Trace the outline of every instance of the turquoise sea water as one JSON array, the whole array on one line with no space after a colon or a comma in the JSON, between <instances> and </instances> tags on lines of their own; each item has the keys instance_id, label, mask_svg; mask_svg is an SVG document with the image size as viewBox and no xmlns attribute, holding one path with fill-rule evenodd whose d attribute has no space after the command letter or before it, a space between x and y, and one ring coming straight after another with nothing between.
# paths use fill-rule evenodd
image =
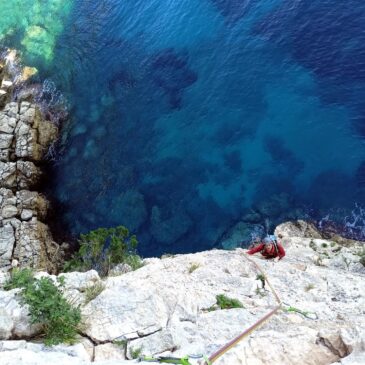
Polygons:
<instances>
[{"instance_id":1,"label":"turquoise sea water","mask_svg":"<svg viewBox=\"0 0 365 365\"><path fill-rule=\"evenodd\" d=\"M214 247L227 230L253 209L261 213L258 223L271 227L285 219L306 217L334 219L340 228L358 237L364 234L365 174L365 4L357 0L319 1L260 0L120 0L98 1L74 0L72 10L64 22L64 30L58 37L52 62L30 61L40 68L40 79L51 79L69 101L71 121L64 125L60 152L49 174L49 194L53 197L58 217L62 216L69 233L75 235L100 226L125 225L138 235L143 253L149 255L165 252L188 252Z\"/></svg>"}]
</instances>

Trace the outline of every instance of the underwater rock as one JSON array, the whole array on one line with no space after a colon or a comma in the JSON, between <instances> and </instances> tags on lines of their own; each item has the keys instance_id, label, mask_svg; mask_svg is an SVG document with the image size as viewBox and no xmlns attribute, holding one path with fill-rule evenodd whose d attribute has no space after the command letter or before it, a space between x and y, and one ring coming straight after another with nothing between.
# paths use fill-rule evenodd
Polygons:
<instances>
[{"instance_id":1,"label":"underwater rock","mask_svg":"<svg viewBox=\"0 0 365 365\"><path fill-rule=\"evenodd\" d=\"M117 197L113 199L112 204L110 208L110 219L120 222L130 230L134 232L144 223L147 218L147 211L146 206L143 195L139 192L135 190L128 190Z\"/></svg>"},{"instance_id":2,"label":"underwater rock","mask_svg":"<svg viewBox=\"0 0 365 365\"><path fill-rule=\"evenodd\" d=\"M256 1L248 0L211 0L212 2L221 13L226 18L228 22L232 22L233 23L237 21L243 17L247 14L252 4Z\"/></svg>"},{"instance_id":3,"label":"underwater rock","mask_svg":"<svg viewBox=\"0 0 365 365\"><path fill-rule=\"evenodd\" d=\"M169 216L165 218L163 214L158 206L154 206L152 209L150 221L150 230L153 237L157 242L162 243L172 243L176 241L180 238L192 227L193 223L187 213L181 209L177 209Z\"/></svg>"},{"instance_id":4,"label":"underwater rock","mask_svg":"<svg viewBox=\"0 0 365 365\"><path fill-rule=\"evenodd\" d=\"M188 60L187 56L176 53L174 49L170 48L156 54L152 59L151 64L151 73L153 81L156 85L164 90L169 97L171 107L174 109L178 109L181 105L182 99L182 91L196 82L199 76L193 71L189 69Z\"/></svg>"},{"instance_id":5,"label":"underwater rock","mask_svg":"<svg viewBox=\"0 0 365 365\"><path fill-rule=\"evenodd\" d=\"M36 59L37 61L50 62L53 57L57 39L63 30L66 17L70 10L73 2L69 0L34 0L30 3L21 1L9 2L0 2L0 12L1 16L0 27L0 39L6 41L16 35L19 40L24 57L27 61Z\"/></svg>"},{"instance_id":6,"label":"underwater rock","mask_svg":"<svg viewBox=\"0 0 365 365\"><path fill-rule=\"evenodd\" d=\"M245 214L244 214L241 220L244 222L249 223L260 223L263 219L262 215L257 212L253 210L250 211Z\"/></svg>"},{"instance_id":7,"label":"underwater rock","mask_svg":"<svg viewBox=\"0 0 365 365\"><path fill-rule=\"evenodd\" d=\"M288 194L284 193L280 193L263 200L257 204L256 208L259 213L263 216L269 218L275 218L284 213L289 211L292 204L292 198Z\"/></svg>"},{"instance_id":8,"label":"underwater rock","mask_svg":"<svg viewBox=\"0 0 365 365\"><path fill-rule=\"evenodd\" d=\"M334 169L332 170L323 171L314 178L307 192L308 200L314 202L318 206L325 210L327 206L330 209L332 200L336 200L340 207L341 206L346 207L349 201L358 201L354 196L356 193L355 189L346 189L349 183L350 176L343 172Z\"/></svg>"},{"instance_id":9,"label":"underwater rock","mask_svg":"<svg viewBox=\"0 0 365 365\"><path fill-rule=\"evenodd\" d=\"M38 72L37 68L33 67L25 66L23 69L23 71L21 77L21 81L24 82L31 78L33 76L37 74Z\"/></svg>"},{"instance_id":10,"label":"underwater rock","mask_svg":"<svg viewBox=\"0 0 365 365\"><path fill-rule=\"evenodd\" d=\"M265 150L269 153L272 160L278 170L284 168L285 168L289 174L294 175L299 173L304 167L304 163L295 156L294 152L285 146L285 141L275 136L267 136L264 140L264 146Z\"/></svg>"},{"instance_id":11,"label":"underwater rock","mask_svg":"<svg viewBox=\"0 0 365 365\"><path fill-rule=\"evenodd\" d=\"M262 225L258 224L248 223L240 221L225 233L220 241L220 245L225 249L229 250L234 249L238 247L248 247L251 243L253 239L257 237L261 238L265 233L265 229Z\"/></svg>"}]
</instances>

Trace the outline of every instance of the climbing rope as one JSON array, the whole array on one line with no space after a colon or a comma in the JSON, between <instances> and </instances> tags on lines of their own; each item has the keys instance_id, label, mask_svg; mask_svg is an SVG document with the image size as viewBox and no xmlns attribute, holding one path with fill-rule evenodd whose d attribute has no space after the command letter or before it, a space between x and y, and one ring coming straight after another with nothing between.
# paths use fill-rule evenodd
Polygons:
<instances>
[{"instance_id":1,"label":"climbing rope","mask_svg":"<svg viewBox=\"0 0 365 365\"><path fill-rule=\"evenodd\" d=\"M277 303L277 305L268 313L239 335L226 344L208 358L204 356L198 356L200 357L204 357L204 361L201 365L212 365L216 360L222 356L246 337L261 326L281 310L285 312L295 312L309 319L318 319L317 313L301 310L282 302L263 269L252 259L248 257L244 254L245 259L253 264L260 273L269 287ZM181 358L169 357L159 357L155 358L149 357L144 357L140 358L141 361L163 363L169 364L192 365L189 360L189 355Z\"/></svg>"},{"instance_id":2,"label":"climbing rope","mask_svg":"<svg viewBox=\"0 0 365 365\"><path fill-rule=\"evenodd\" d=\"M281 308L281 306L277 306L271 311L254 324L246 330L241 334L229 342L208 358L209 362L205 361L206 362L202 364L204 365L209 365L216 361L218 358L222 356L241 341L243 339L250 334L255 330L262 325L271 317L278 312Z\"/></svg>"},{"instance_id":3,"label":"climbing rope","mask_svg":"<svg viewBox=\"0 0 365 365\"><path fill-rule=\"evenodd\" d=\"M278 305L272 310L267 314L242 333L222 347L208 358L202 365L212 365L216 360L222 356L247 336L261 326L279 311L282 310L286 312L293 312L298 313L302 315L307 318L313 319L317 319L318 317L316 313L304 311L294 307L282 302L280 298L271 284L267 276L263 270L255 261L243 254L246 260L250 261L257 269L261 274L265 280L272 292Z\"/></svg>"}]
</instances>

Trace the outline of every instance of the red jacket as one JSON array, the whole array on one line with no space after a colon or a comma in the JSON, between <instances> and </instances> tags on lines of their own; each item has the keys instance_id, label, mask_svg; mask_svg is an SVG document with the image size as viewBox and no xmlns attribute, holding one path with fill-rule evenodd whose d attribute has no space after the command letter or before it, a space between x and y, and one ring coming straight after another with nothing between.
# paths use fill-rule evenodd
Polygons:
<instances>
[{"instance_id":1,"label":"red jacket","mask_svg":"<svg viewBox=\"0 0 365 365\"><path fill-rule=\"evenodd\" d=\"M277 243L278 251L277 253L276 250L273 244L271 244L272 249L270 251L269 249L269 245L267 245L263 243L262 243L246 252L250 255L254 254L260 251L262 255L267 258L272 258L279 257L279 259L282 259L285 255L285 251L283 247L280 243Z\"/></svg>"}]
</instances>

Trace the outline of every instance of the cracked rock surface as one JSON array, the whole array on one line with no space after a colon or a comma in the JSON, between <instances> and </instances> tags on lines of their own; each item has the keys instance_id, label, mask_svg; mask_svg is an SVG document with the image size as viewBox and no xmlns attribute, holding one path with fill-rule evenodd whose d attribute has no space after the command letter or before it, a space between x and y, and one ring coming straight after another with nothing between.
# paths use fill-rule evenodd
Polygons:
<instances>
[{"instance_id":1,"label":"cracked rock surface","mask_svg":"<svg viewBox=\"0 0 365 365\"><path fill-rule=\"evenodd\" d=\"M287 223L277 227L276 233L282 233L287 255L283 260L277 263L263 259L258 255L251 257L253 261L246 260L242 248L231 251L215 250L160 259L154 258L144 260L145 265L136 271L103 279L105 289L94 299L85 304L86 289L102 281L95 271L65 274L66 294L73 302L81 305L85 323L78 346L58 346L46 349L41 345L23 341L14 341L14 324L10 324L12 313L6 308L0 316L0 339L4 340L0 346L0 357L4 364L45 364L46 360L57 364L134 364L133 353L140 351L145 355L161 356L210 355L268 313L276 304L274 297L267 287L263 288L255 264L260 265L283 302L303 311L316 313L317 317L312 320L296 312L281 311L214 363L218 365L356 365L365 364L365 268L360 262L360 254L364 244L354 242L345 245L332 240L321 239L319 232L306 229L306 233L298 232L298 224ZM214 307L218 294L240 300L244 307L224 310ZM0 296L0 307L7 308L16 308L16 289ZM27 321L26 312L16 322ZM196 365L198 360L191 359L191 363Z\"/></svg>"},{"instance_id":2,"label":"cracked rock surface","mask_svg":"<svg viewBox=\"0 0 365 365\"><path fill-rule=\"evenodd\" d=\"M6 104L0 114L0 270L8 270L14 262L21 267L29 267L46 270L51 272L55 270L59 248L52 238L48 228L43 222L46 218L48 203L44 196L32 190L38 182L41 175L41 170L39 166L50 144L57 136L57 127L50 122L43 119L36 106L26 102L11 102Z\"/></svg>"}]
</instances>

